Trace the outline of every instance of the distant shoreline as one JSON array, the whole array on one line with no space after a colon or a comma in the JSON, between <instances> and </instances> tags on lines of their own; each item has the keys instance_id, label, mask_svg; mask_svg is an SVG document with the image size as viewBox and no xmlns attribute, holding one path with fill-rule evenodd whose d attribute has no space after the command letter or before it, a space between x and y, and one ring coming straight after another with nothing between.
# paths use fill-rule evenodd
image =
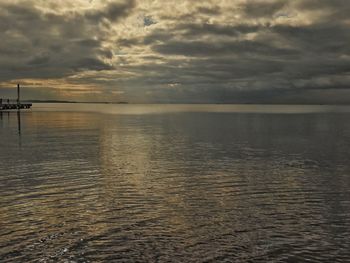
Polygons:
<instances>
[{"instance_id":1,"label":"distant shoreline","mask_svg":"<svg viewBox=\"0 0 350 263\"><path fill-rule=\"evenodd\" d=\"M130 104L127 102L122 101L120 102L84 102L70 101L52 100L24 100L24 102L39 103L61 103L82 104Z\"/></svg>"},{"instance_id":2,"label":"distant shoreline","mask_svg":"<svg viewBox=\"0 0 350 263\"><path fill-rule=\"evenodd\" d=\"M350 106L350 103L276 103L260 102L253 103L249 102L233 103L219 103L197 102L163 102L141 103L131 103L123 101L117 102L96 102L92 101L86 102L72 101L50 100L24 100L21 102L30 103L60 103L65 104L63 103L70 104L161 104L159 105L166 104L179 105L184 104L199 105L207 104L205 105L304 105L325 106Z\"/></svg>"}]
</instances>

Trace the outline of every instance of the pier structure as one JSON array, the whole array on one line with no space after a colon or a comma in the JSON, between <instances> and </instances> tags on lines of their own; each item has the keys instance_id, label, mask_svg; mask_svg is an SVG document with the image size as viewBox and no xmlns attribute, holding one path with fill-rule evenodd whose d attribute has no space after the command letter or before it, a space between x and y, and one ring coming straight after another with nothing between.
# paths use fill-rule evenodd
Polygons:
<instances>
[{"instance_id":1,"label":"pier structure","mask_svg":"<svg viewBox=\"0 0 350 263\"><path fill-rule=\"evenodd\" d=\"M21 103L20 98L20 86L18 83L17 88L17 98L16 100L12 100L8 99L4 100L5 99L0 98L0 110L13 110L18 109L16 110L23 109L29 109L33 106L32 105L31 103Z\"/></svg>"}]
</instances>

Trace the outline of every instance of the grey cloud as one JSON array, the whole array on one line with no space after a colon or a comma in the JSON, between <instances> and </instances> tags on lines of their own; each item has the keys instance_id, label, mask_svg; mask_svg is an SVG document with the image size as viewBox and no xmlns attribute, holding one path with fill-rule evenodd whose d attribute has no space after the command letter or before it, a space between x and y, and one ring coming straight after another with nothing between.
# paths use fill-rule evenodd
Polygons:
<instances>
[{"instance_id":1,"label":"grey cloud","mask_svg":"<svg viewBox=\"0 0 350 263\"><path fill-rule=\"evenodd\" d=\"M290 42L293 46L297 46L297 47L305 52L311 53L322 52L322 56L326 53L338 54L342 52L349 53L348 43L350 39L350 32L348 27L349 26L332 21L326 22L327 21L315 24L306 26L289 26L291 25L276 26L270 29L274 32L280 37Z\"/></svg>"},{"instance_id":2,"label":"grey cloud","mask_svg":"<svg viewBox=\"0 0 350 263\"><path fill-rule=\"evenodd\" d=\"M110 59L114 56L111 51L103 47L103 43L109 39L110 31L105 23L95 23L100 19L105 18L111 22L114 22L128 15L136 3L134 1L116 2L111 3L99 10L80 12L73 11L62 14L50 12L46 12L36 7L33 3L27 1L20 4L0 4L0 28L3 33L3 37L0 43L0 80L9 80L15 78L28 78L41 76L41 78L64 77L83 70L109 70L114 67L102 61L101 56Z\"/></svg>"},{"instance_id":3,"label":"grey cloud","mask_svg":"<svg viewBox=\"0 0 350 263\"><path fill-rule=\"evenodd\" d=\"M95 39L91 39L87 38L88 39L82 39L75 42L77 43L75 44L80 45L84 47L99 47L101 44L101 42Z\"/></svg>"},{"instance_id":4,"label":"grey cloud","mask_svg":"<svg viewBox=\"0 0 350 263\"><path fill-rule=\"evenodd\" d=\"M143 43L143 44L147 45L152 44L158 42L166 42L170 40L175 37L175 34L168 30L156 30L154 31L145 37L144 36Z\"/></svg>"},{"instance_id":5,"label":"grey cloud","mask_svg":"<svg viewBox=\"0 0 350 263\"><path fill-rule=\"evenodd\" d=\"M43 54L36 56L32 58L28 61L28 65L43 65L47 64L50 60L50 56L47 54Z\"/></svg>"},{"instance_id":6,"label":"grey cloud","mask_svg":"<svg viewBox=\"0 0 350 263\"><path fill-rule=\"evenodd\" d=\"M350 6L350 2L342 0L284 0L257 1L253 0L232 8L221 4L226 1L206 1L204 6L183 10L166 11L161 6L138 9L137 2L132 1L118 2L113 1L97 10L60 13L44 12L28 2L22 6L0 4L0 28L4 36L0 44L0 80L12 80L18 78L64 78L86 71L96 71L95 75L74 80L82 84L97 84L107 95L116 87L126 93L126 99L138 101L199 102L323 103L327 102L338 103L350 102L350 30L347 15ZM134 12L138 20L131 23L125 22L121 28L117 22L123 23L129 14ZM295 16L277 17L282 12L292 12ZM130 32L115 33L126 26ZM149 20L143 21L144 16L139 14L149 14ZM140 27L133 31L132 27L136 24ZM102 75L104 70L108 70L110 74ZM240 20L234 19L237 14Z\"/></svg>"},{"instance_id":7,"label":"grey cloud","mask_svg":"<svg viewBox=\"0 0 350 263\"><path fill-rule=\"evenodd\" d=\"M120 2L110 2L104 9L100 10L94 10L90 11L85 14L86 18L90 19L97 22L105 18L111 21L111 22L115 22L119 19L128 15L133 8L134 8L136 3L135 0L128 0L130 1Z\"/></svg>"},{"instance_id":8,"label":"grey cloud","mask_svg":"<svg viewBox=\"0 0 350 263\"><path fill-rule=\"evenodd\" d=\"M112 59L114 55L112 51L108 49L101 49L98 51L98 55L99 54L103 57L108 59Z\"/></svg>"},{"instance_id":9,"label":"grey cloud","mask_svg":"<svg viewBox=\"0 0 350 263\"><path fill-rule=\"evenodd\" d=\"M213 16L220 15L222 13L221 10L222 9L218 6L206 7L202 6L197 8L197 12L202 14L211 15L209 16L215 15Z\"/></svg>"},{"instance_id":10,"label":"grey cloud","mask_svg":"<svg viewBox=\"0 0 350 263\"><path fill-rule=\"evenodd\" d=\"M341 18L323 16L314 23L307 25L291 25L287 23L281 25L263 24L253 24L248 20L244 21L239 25L194 23L189 19L176 24L167 31L154 31L144 39L144 44L150 45L153 51L164 56L183 56L183 63L171 65L169 61L167 66L151 65L143 70L150 72L159 72L156 76L147 78L147 85L153 84L162 86L173 83L178 83L170 92L174 97L177 90L181 89L181 93L207 100L211 97L213 102L223 101L214 94L225 94L226 101L236 102L241 99L245 101L277 101L279 97L281 101L296 102L297 100L315 103L318 99L301 99L311 90L333 90L336 95L338 89L347 89L349 80L346 76L350 73L350 64L348 43L350 39L349 34L349 26L343 22ZM290 8L292 1L285 1L265 2L261 1L249 1L242 9L243 14L252 18L271 17L286 7ZM344 2L335 4L325 0L319 7L326 10L339 10L342 3L343 9L347 9L350 5ZM240 37L253 32L257 37L251 40L242 40ZM317 78L325 78L325 81L318 81ZM338 101L335 95L332 102ZM346 101L345 97L338 100ZM161 91L163 97L166 91Z\"/></svg>"},{"instance_id":11,"label":"grey cloud","mask_svg":"<svg viewBox=\"0 0 350 263\"><path fill-rule=\"evenodd\" d=\"M220 55L225 56L229 54L245 55L276 56L280 56L280 57L298 54L296 50L290 49L286 49L272 46L266 43L262 43L255 41L221 41L217 43L215 40L210 42L198 41L169 41L169 42L153 46L153 50L162 54L168 54L190 56L216 56Z\"/></svg>"},{"instance_id":12,"label":"grey cloud","mask_svg":"<svg viewBox=\"0 0 350 263\"><path fill-rule=\"evenodd\" d=\"M3 10L3 11L7 12L13 16L16 17L20 18L23 20L28 22L36 20L40 15L40 14L39 10L28 3L27 4L23 3L21 5L9 4L5 4L2 6ZM11 25L12 24L5 24L7 27Z\"/></svg>"},{"instance_id":13,"label":"grey cloud","mask_svg":"<svg viewBox=\"0 0 350 263\"><path fill-rule=\"evenodd\" d=\"M73 68L77 69L78 70L85 70L83 69L90 70L98 70L96 71L103 70L109 70L114 68L112 66L105 63L101 60L96 58L83 58L81 59L80 59L73 64Z\"/></svg>"},{"instance_id":14,"label":"grey cloud","mask_svg":"<svg viewBox=\"0 0 350 263\"><path fill-rule=\"evenodd\" d=\"M122 39L118 39L117 44L118 46L127 47L131 47L139 44L140 42L140 40L135 38L120 38Z\"/></svg>"},{"instance_id":15,"label":"grey cloud","mask_svg":"<svg viewBox=\"0 0 350 263\"><path fill-rule=\"evenodd\" d=\"M349 8L348 4L349 4L347 0L297 0L297 4L298 8L302 9L315 10L325 9L326 10L341 10L344 8Z\"/></svg>"},{"instance_id":16,"label":"grey cloud","mask_svg":"<svg viewBox=\"0 0 350 263\"><path fill-rule=\"evenodd\" d=\"M244 4L241 7L242 10L244 15L251 18L270 17L271 17L279 11L284 7L285 7L288 2L284 0L280 0L272 2L260 1L252 0L254 1L248 1Z\"/></svg>"},{"instance_id":17,"label":"grey cloud","mask_svg":"<svg viewBox=\"0 0 350 263\"><path fill-rule=\"evenodd\" d=\"M187 24L181 24L176 26L175 30L183 30L187 33L184 34L188 36L203 35L223 35L235 37L240 35L249 33L256 32L259 30L263 30L263 26L259 25L252 25L244 24L232 26L228 25L211 24L205 23L199 24L189 23Z\"/></svg>"},{"instance_id":18,"label":"grey cloud","mask_svg":"<svg viewBox=\"0 0 350 263\"><path fill-rule=\"evenodd\" d=\"M314 0L297 0L296 3L298 10L306 10L310 12L315 12L320 16L320 20L322 21L326 20L332 23L334 21L340 22L349 20L349 16L350 8L349 2L346 0L318 0L320 1Z\"/></svg>"}]
</instances>

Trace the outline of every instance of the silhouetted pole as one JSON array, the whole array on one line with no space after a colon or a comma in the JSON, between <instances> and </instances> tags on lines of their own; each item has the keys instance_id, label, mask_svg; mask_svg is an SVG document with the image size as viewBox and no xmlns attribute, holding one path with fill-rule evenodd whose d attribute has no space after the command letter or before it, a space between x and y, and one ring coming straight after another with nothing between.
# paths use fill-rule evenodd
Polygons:
<instances>
[{"instance_id":1,"label":"silhouetted pole","mask_svg":"<svg viewBox=\"0 0 350 263\"><path fill-rule=\"evenodd\" d=\"M17 104L19 108L20 102L20 86L21 85L17 84Z\"/></svg>"}]
</instances>

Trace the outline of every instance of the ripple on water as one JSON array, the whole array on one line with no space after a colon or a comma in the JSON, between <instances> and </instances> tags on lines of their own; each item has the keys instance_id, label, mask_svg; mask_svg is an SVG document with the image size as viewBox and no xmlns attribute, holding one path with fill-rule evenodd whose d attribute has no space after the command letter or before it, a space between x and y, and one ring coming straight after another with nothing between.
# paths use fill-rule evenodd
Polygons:
<instances>
[{"instance_id":1,"label":"ripple on water","mask_svg":"<svg viewBox=\"0 0 350 263\"><path fill-rule=\"evenodd\" d=\"M348 114L258 114L197 112L138 115L109 115L85 113L33 112L22 116L21 145L13 134L6 140L0 139L1 149L8 149L7 154L0 150L0 262L207 262L297 262L301 261L322 262L347 262L350 257L350 203L349 156L350 152ZM15 115L10 115L10 123L0 126L1 134L10 134L9 129L15 129Z\"/></svg>"}]
</instances>

